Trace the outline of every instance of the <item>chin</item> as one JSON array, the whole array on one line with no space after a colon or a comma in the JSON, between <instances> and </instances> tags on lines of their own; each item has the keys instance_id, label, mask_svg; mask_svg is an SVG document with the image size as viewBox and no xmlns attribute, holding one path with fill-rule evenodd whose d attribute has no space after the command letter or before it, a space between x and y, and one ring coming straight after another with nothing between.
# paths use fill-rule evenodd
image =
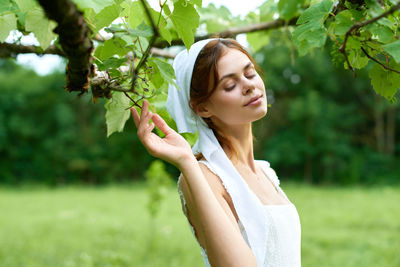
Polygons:
<instances>
[{"instance_id":1,"label":"chin","mask_svg":"<svg viewBox=\"0 0 400 267\"><path fill-rule=\"evenodd\" d=\"M263 109L261 110L260 111L259 116L256 117L259 117L255 120L263 119L262 118L266 116L268 109L266 105L265 105Z\"/></svg>"}]
</instances>

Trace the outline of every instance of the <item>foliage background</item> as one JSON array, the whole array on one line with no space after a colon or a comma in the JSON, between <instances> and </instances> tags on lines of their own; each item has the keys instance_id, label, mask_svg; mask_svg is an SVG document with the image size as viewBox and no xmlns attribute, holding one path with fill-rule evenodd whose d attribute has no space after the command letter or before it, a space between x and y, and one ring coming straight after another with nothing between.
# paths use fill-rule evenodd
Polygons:
<instances>
[{"instance_id":1,"label":"foliage background","mask_svg":"<svg viewBox=\"0 0 400 267\"><path fill-rule=\"evenodd\" d=\"M394 126L399 124L398 104L391 104L374 93L366 73L361 71L356 79L349 73L330 64L330 55L325 51L316 52L312 55L299 58L292 64L289 56L289 49L279 45L279 39L253 55L264 71L270 107L267 116L254 125L257 140L255 144L256 157L269 160L281 179L304 181L311 183L340 184L398 184L400 180L399 133ZM114 134L107 138L104 117L103 99L94 105L88 95L79 98L62 90L64 83L64 74L56 73L43 77L8 60L2 60L0 74L1 93L0 98L0 182L8 184L41 183L52 185L70 183L100 184L142 179L153 159L145 150L137 138L132 120L127 122L124 134ZM178 176L177 170L168 164L167 171L174 177ZM394 143L390 143L390 124L394 127ZM389 120L393 112L395 121ZM376 134L383 130L382 137ZM389 151L390 145L395 146ZM379 142L384 144L381 148Z\"/></svg>"}]
</instances>

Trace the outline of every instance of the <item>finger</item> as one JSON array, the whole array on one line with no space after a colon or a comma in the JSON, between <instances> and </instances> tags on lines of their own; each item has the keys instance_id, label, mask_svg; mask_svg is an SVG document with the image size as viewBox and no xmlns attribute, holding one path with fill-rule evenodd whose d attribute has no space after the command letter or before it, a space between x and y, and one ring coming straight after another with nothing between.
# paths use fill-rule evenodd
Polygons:
<instances>
[{"instance_id":1,"label":"finger","mask_svg":"<svg viewBox=\"0 0 400 267\"><path fill-rule=\"evenodd\" d=\"M139 115L137 111L133 106L131 109L132 116L135 124L137 128L138 128L140 120L140 119Z\"/></svg>"},{"instance_id":2,"label":"finger","mask_svg":"<svg viewBox=\"0 0 400 267\"><path fill-rule=\"evenodd\" d=\"M152 132L155 126L156 125L152 122L149 126L147 130L150 132Z\"/></svg>"},{"instance_id":3,"label":"finger","mask_svg":"<svg viewBox=\"0 0 400 267\"><path fill-rule=\"evenodd\" d=\"M141 118L139 123L138 134L142 135L144 138L147 134L151 133L151 130L149 130L149 122L151 118L153 115L153 113L149 111L144 115Z\"/></svg>"},{"instance_id":4,"label":"finger","mask_svg":"<svg viewBox=\"0 0 400 267\"><path fill-rule=\"evenodd\" d=\"M166 122L157 114L153 114L152 119L155 125L166 135L173 132L174 130L170 128Z\"/></svg>"},{"instance_id":5,"label":"finger","mask_svg":"<svg viewBox=\"0 0 400 267\"><path fill-rule=\"evenodd\" d=\"M145 116L147 113L148 112L148 108L149 104L147 100L143 100L143 102L141 110L141 116Z\"/></svg>"}]
</instances>

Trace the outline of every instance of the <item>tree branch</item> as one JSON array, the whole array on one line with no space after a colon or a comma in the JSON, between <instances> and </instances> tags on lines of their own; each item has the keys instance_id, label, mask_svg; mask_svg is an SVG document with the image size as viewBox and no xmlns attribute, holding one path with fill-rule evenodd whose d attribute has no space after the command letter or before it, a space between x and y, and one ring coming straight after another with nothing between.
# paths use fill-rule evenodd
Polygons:
<instances>
[{"instance_id":1,"label":"tree branch","mask_svg":"<svg viewBox=\"0 0 400 267\"><path fill-rule=\"evenodd\" d=\"M248 33L266 30L276 29L282 27L286 25L295 25L295 23L298 18L295 18L285 24L283 20L279 19L273 21L232 28L223 31L195 37L195 41L197 41L217 36L223 38L231 37L233 38L240 34ZM51 46L43 52L40 47L31 45L29 46L25 46L14 44L0 43L0 57L10 57L14 53L34 53L38 55L49 54L54 54L66 57L65 53L55 47ZM160 43L156 41L150 50L150 54L154 55L167 58L174 58L176 54L168 52L162 49L170 45L166 42L161 41ZM171 46L178 45L184 45L181 39L176 39L171 41ZM94 40L101 42L106 41L95 36Z\"/></svg>"},{"instance_id":2,"label":"tree branch","mask_svg":"<svg viewBox=\"0 0 400 267\"><path fill-rule=\"evenodd\" d=\"M276 29L285 26L291 25L295 25L298 17L296 17L287 22L282 19L277 19L272 21L253 24L245 26L231 28L224 31L198 36L195 36L195 42L206 39L215 37L224 38L235 38L238 34L248 33L266 30ZM171 46L179 45L183 45L183 41L180 39L175 39L171 41L171 45L165 41L158 41L152 46L158 48L163 48Z\"/></svg>"},{"instance_id":3,"label":"tree branch","mask_svg":"<svg viewBox=\"0 0 400 267\"><path fill-rule=\"evenodd\" d=\"M349 62L347 54L345 50L348 38L356 30L369 24L371 24L375 22L384 17L386 17L391 14L395 12L396 10L400 9L400 2L397 3L397 4L393 6L388 10L380 15L370 19L363 22L357 22L352 25L346 33L345 36L343 43L339 49L339 53L340 51L344 56L347 64L350 70L355 74L355 71Z\"/></svg>"},{"instance_id":4,"label":"tree branch","mask_svg":"<svg viewBox=\"0 0 400 267\"><path fill-rule=\"evenodd\" d=\"M93 71L92 58L91 54L94 48L91 39L87 36L90 30L86 23L82 12L79 11L74 3L70 0L38 0L39 4L41 5L49 19L56 21L58 25L54 31L59 37L59 42L65 54L68 59L68 63L66 71L66 84L65 88L69 91L79 91L81 95L87 92L90 85L90 78Z\"/></svg>"},{"instance_id":5,"label":"tree branch","mask_svg":"<svg viewBox=\"0 0 400 267\"><path fill-rule=\"evenodd\" d=\"M39 55L43 55L48 54L57 55L65 57L65 55L63 51L58 48L54 46L50 46L46 49L44 51L41 47L32 45L22 45L7 43L1 43L0 41L0 58L16 57L18 54L22 54L33 53Z\"/></svg>"}]
</instances>

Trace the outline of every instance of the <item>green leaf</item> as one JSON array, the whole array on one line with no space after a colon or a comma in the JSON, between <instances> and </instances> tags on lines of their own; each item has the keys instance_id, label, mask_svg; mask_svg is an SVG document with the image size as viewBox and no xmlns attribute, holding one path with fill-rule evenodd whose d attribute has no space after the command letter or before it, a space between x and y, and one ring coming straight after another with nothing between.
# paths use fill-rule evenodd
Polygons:
<instances>
[{"instance_id":1,"label":"green leaf","mask_svg":"<svg viewBox=\"0 0 400 267\"><path fill-rule=\"evenodd\" d=\"M166 81L169 83L174 83L175 75L175 74L174 70L172 66L166 62L158 58L151 58L151 62L156 66L161 75L164 79Z\"/></svg>"},{"instance_id":2,"label":"green leaf","mask_svg":"<svg viewBox=\"0 0 400 267\"><path fill-rule=\"evenodd\" d=\"M25 13L33 9L38 6L37 2L34 0L14 0L17 4L19 8L22 13Z\"/></svg>"},{"instance_id":3,"label":"green leaf","mask_svg":"<svg viewBox=\"0 0 400 267\"><path fill-rule=\"evenodd\" d=\"M119 67L124 64L127 60L127 58L118 58L112 57L107 59L102 62L97 61L96 64L101 72L102 71L103 71L111 69L115 69Z\"/></svg>"},{"instance_id":4,"label":"green leaf","mask_svg":"<svg viewBox=\"0 0 400 267\"><path fill-rule=\"evenodd\" d=\"M398 40L389 44L384 45L384 50L392 56L394 60L398 63L400 63L400 40Z\"/></svg>"},{"instance_id":5,"label":"green leaf","mask_svg":"<svg viewBox=\"0 0 400 267\"><path fill-rule=\"evenodd\" d=\"M96 12L94 13L98 13L106 7L114 4L114 1L112 0L73 0L78 6L80 9L87 8L91 8Z\"/></svg>"},{"instance_id":6,"label":"green leaf","mask_svg":"<svg viewBox=\"0 0 400 267\"><path fill-rule=\"evenodd\" d=\"M95 16L94 26L95 26L97 31L98 31L104 27L106 27L110 25L115 19L119 17L121 10L120 6L116 4L112 5L104 8L101 12L96 15Z\"/></svg>"},{"instance_id":7,"label":"green leaf","mask_svg":"<svg viewBox=\"0 0 400 267\"><path fill-rule=\"evenodd\" d=\"M259 32L247 33L246 36L247 40L249 43L254 52L256 52L269 43L269 38L270 40L268 33L265 31L257 31Z\"/></svg>"},{"instance_id":8,"label":"green leaf","mask_svg":"<svg viewBox=\"0 0 400 267\"><path fill-rule=\"evenodd\" d=\"M306 10L302 14L299 18L297 22L298 26L296 28L292 33L293 41L296 45L298 47L300 56L307 54L311 49L316 47L320 47L324 45L326 40L326 29L324 26L324 22L331 10L334 3L330 0L324 0L319 3L311 6Z\"/></svg>"},{"instance_id":9,"label":"green leaf","mask_svg":"<svg viewBox=\"0 0 400 267\"><path fill-rule=\"evenodd\" d=\"M386 43L387 43L393 40L394 34L390 28L386 26L383 26L379 24L375 23L369 25L365 28L372 34L372 39L378 40L379 42Z\"/></svg>"},{"instance_id":10,"label":"green leaf","mask_svg":"<svg viewBox=\"0 0 400 267\"><path fill-rule=\"evenodd\" d=\"M211 3L206 7L202 7L204 8L199 9L200 18L202 23L205 23L207 32L212 33L221 31L227 29L231 24L233 17L229 9L222 5L221 6L217 8L213 3Z\"/></svg>"},{"instance_id":11,"label":"green leaf","mask_svg":"<svg viewBox=\"0 0 400 267\"><path fill-rule=\"evenodd\" d=\"M152 28L147 25L143 23L142 23L134 29L128 29L129 36L130 35L134 37L140 37L138 36L145 37L151 37L153 34Z\"/></svg>"},{"instance_id":12,"label":"green leaf","mask_svg":"<svg viewBox=\"0 0 400 267\"><path fill-rule=\"evenodd\" d=\"M130 100L121 92L113 92L111 99L107 99L105 104L106 114L107 136L108 137L115 132L122 132L124 128L126 122L130 116L130 109L126 109L130 107Z\"/></svg>"},{"instance_id":13,"label":"green leaf","mask_svg":"<svg viewBox=\"0 0 400 267\"><path fill-rule=\"evenodd\" d=\"M133 1L129 7L129 14L128 23L132 28L136 28L139 24L140 25L144 20L147 25L151 27L152 25L148 17L147 16L142 4L137 1ZM152 7L148 7L149 10L153 21L156 25L162 25L162 26L158 28L158 30L162 38L163 38L169 43L171 42L172 38L171 34L167 28L166 30L166 23L162 23L166 20L165 19L160 12L155 11Z\"/></svg>"},{"instance_id":14,"label":"green leaf","mask_svg":"<svg viewBox=\"0 0 400 267\"><path fill-rule=\"evenodd\" d=\"M274 1L265 1L259 8L259 12L260 12L259 16L259 20L260 22L265 21L270 21L274 19L274 15L278 12L277 7Z\"/></svg>"},{"instance_id":15,"label":"green leaf","mask_svg":"<svg viewBox=\"0 0 400 267\"><path fill-rule=\"evenodd\" d=\"M180 0L174 3L174 8L173 12L170 17L177 31L179 36L183 41L188 50L193 43L195 31L199 25L199 21L200 17L195 9L192 4L186 2L186 0Z\"/></svg>"},{"instance_id":16,"label":"green leaf","mask_svg":"<svg viewBox=\"0 0 400 267\"><path fill-rule=\"evenodd\" d=\"M370 69L369 76L370 77L372 86L376 93L383 96L389 100L393 100L393 98L397 91L400 87L400 75L394 72L387 70L383 69L380 65L376 64ZM395 69L400 70L400 64L395 64L393 61L389 66Z\"/></svg>"},{"instance_id":17,"label":"green leaf","mask_svg":"<svg viewBox=\"0 0 400 267\"><path fill-rule=\"evenodd\" d=\"M114 56L115 55L122 57L131 50L130 49L126 47L126 42L120 38L113 38L106 41L102 45L97 48L95 52L95 56L101 60L106 60L106 59Z\"/></svg>"},{"instance_id":18,"label":"green leaf","mask_svg":"<svg viewBox=\"0 0 400 267\"><path fill-rule=\"evenodd\" d=\"M135 28L145 20L146 15L145 11L144 11L141 3L137 1L134 1L125 9L129 11L128 19L127 21L130 27Z\"/></svg>"},{"instance_id":19,"label":"green leaf","mask_svg":"<svg viewBox=\"0 0 400 267\"><path fill-rule=\"evenodd\" d=\"M336 15L335 20L335 25L336 27L334 29L336 35L345 35L345 34L353 24L352 20L353 16L351 12L352 11L346 10Z\"/></svg>"},{"instance_id":20,"label":"green leaf","mask_svg":"<svg viewBox=\"0 0 400 267\"><path fill-rule=\"evenodd\" d=\"M168 5L165 5L163 9L165 14L166 14L168 17L171 13L170 9Z\"/></svg>"},{"instance_id":21,"label":"green leaf","mask_svg":"<svg viewBox=\"0 0 400 267\"><path fill-rule=\"evenodd\" d=\"M306 10L302 13L297 22L297 24L311 23L316 24L322 25L324 21L328 15L331 11L333 6L333 4L332 0L324 0L319 3L315 4L311 6Z\"/></svg>"},{"instance_id":22,"label":"green leaf","mask_svg":"<svg viewBox=\"0 0 400 267\"><path fill-rule=\"evenodd\" d=\"M202 0L190 0L191 3L198 6L198 7L202 7Z\"/></svg>"},{"instance_id":23,"label":"green leaf","mask_svg":"<svg viewBox=\"0 0 400 267\"><path fill-rule=\"evenodd\" d=\"M303 1L301 0L280 0L278 4L278 9L280 17L281 17L287 21L291 19L297 15L298 13L299 8L301 5Z\"/></svg>"},{"instance_id":24,"label":"green leaf","mask_svg":"<svg viewBox=\"0 0 400 267\"><path fill-rule=\"evenodd\" d=\"M297 45L299 52L299 56L303 56L308 53L311 49L317 47L321 47L325 44L326 38L326 30L325 28L313 29L308 24L304 24L304 25L297 26L296 30L292 33L293 35L293 40L296 45Z\"/></svg>"},{"instance_id":25,"label":"green leaf","mask_svg":"<svg viewBox=\"0 0 400 267\"><path fill-rule=\"evenodd\" d=\"M0 14L1 14L7 11L16 12L14 11L18 10L18 6L13 2L12 2L9 0L1 0L0 3Z\"/></svg>"},{"instance_id":26,"label":"green leaf","mask_svg":"<svg viewBox=\"0 0 400 267\"><path fill-rule=\"evenodd\" d=\"M354 68L361 69L365 67L368 63L369 61L368 57L364 56L363 52L360 50L351 50L348 54L348 58L351 66ZM345 64L345 68L348 68L347 64Z\"/></svg>"},{"instance_id":27,"label":"green leaf","mask_svg":"<svg viewBox=\"0 0 400 267\"><path fill-rule=\"evenodd\" d=\"M5 40L8 36L11 30L13 30L17 28L17 20L14 14L3 14L5 15L0 15L0 42L4 42Z\"/></svg>"},{"instance_id":28,"label":"green leaf","mask_svg":"<svg viewBox=\"0 0 400 267\"><path fill-rule=\"evenodd\" d=\"M47 48L50 44L52 40L56 39L56 34L53 33L53 29L56 27L56 23L53 21L49 21L43 12L42 8L35 8L35 9L28 11L26 15L25 22L25 30L33 32L40 45L43 49Z\"/></svg>"}]
</instances>

